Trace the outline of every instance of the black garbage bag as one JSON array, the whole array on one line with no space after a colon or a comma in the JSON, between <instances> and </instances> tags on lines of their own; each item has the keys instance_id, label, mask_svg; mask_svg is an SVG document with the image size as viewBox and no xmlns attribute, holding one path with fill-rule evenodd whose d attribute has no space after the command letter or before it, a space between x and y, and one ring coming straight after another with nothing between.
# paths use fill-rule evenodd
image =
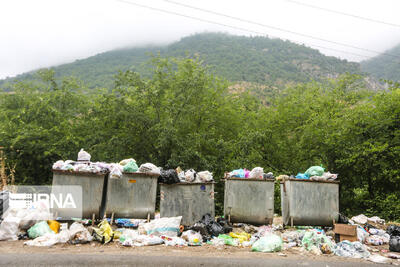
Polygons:
<instances>
[{"instance_id":1,"label":"black garbage bag","mask_svg":"<svg viewBox=\"0 0 400 267\"><path fill-rule=\"evenodd\" d=\"M211 215L207 213L202 218L201 222L206 225L207 230L210 235L213 236L217 236L224 233L224 228L218 223L217 223Z\"/></svg>"},{"instance_id":2,"label":"black garbage bag","mask_svg":"<svg viewBox=\"0 0 400 267\"><path fill-rule=\"evenodd\" d=\"M170 184L179 183L180 181L177 174L176 170L172 169L168 169L170 170L161 170L160 172L160 176L158 177L158 181L159 183Z\"/></svg>"},{"instance_id":3,"label":"black garbage bag","mask_svg":"<svg viewBox=\"0 0 400 267\"><path fill-rule=\"evenodd\" d=\"M207 228L205 224L201 222L198 222L189 228L189 229L200 233L201 234L203 238L203 242L207 242L208 241L212 238L208 232Z\"/></svg>"},{"instance_id":4,"label":"black garbage bag","mask_svg":"<svg viewBox=\"0 0 400 267\"><path fill-rule=\"evenodd\" d=\"M233 228L230 226L229 225L225 218L219 217L218 219L217 217L217 222L224 228L224 232L225 234L228 233L232 232Z\"/></svg>"},{"instance_id":5,"label":"black garbage bag","mask_svg":"<svg viewBox=\"0 0 400 267\"><path fill-rule=\"evenodd\" d=\"M391 236L400 236L400 226L394 225L389 225L387 228L386 232Z\"/></svg>"},{"instance_id":6,"label":"black garbage bag","mask_svg":"<svg viewBox=\"0 0 400 267\"><path fill-rule=\"evenodd\" d=\"M207 213L207 214L203 215L202 219L191 227L190 226L190 230L193 230L199 232L203 236L203 240L204 242L210 240L212 237L217 236L220 234L224 234L225 230L223 226L222 226L217 222L214 219L211 215Z\"/></svg>"},{"instance_id":7,"label":"black garbage bag","mask_svg":"<svg viewBox=\"0 0 400 267\"><path fill-rule=\"evenodd\" d=\"M389 243L389 250L393 252L400 252L400 236L391 236Z\"/></svg>"}]
</instances>

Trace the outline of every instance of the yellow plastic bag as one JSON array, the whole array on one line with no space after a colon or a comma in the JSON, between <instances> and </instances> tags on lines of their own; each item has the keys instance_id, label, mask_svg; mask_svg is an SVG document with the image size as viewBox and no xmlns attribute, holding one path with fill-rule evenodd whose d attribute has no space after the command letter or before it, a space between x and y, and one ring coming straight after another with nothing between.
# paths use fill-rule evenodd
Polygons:
<instances>
[{"instance_id":1,"label":"yellow plastic bag","mask_svg":"<svg viewBox=\"0 0 400 267\"><path fill-rule=\"evenodd\" d=\"M57 234L59 231L60 227L60 223L58 221L52 220L48 220L47 222L50 228L53 232Z\"/></svg>"},{"instance_id":2,"label":"yellow plastic bag","mask_svg":"<svg viewBox=\"0 0 400 267\"><path fill-rule=\"evenodd\" d=\"M229 235L230 236L233 238L235 238L239 239L239 242L242 243L246 241L249 241L251 237L251 235L247 233L243 232L239 233L238 232L234 233L235 232L230 232Z\"/></svg>"},{"instance_id":3,"label":"yellow plastic bag","mask_svg":"<svg viewBox=\"0 0 400 267\"><path fill-rule=\"evenodd\" d=\"M103 243L104 244L108 243L113 240L114 234L113 230L112 229L107 220L108 219L104 219L98 226L98 229L97 227L93 227L95 239Z\"/></svg>"}]
</instances>

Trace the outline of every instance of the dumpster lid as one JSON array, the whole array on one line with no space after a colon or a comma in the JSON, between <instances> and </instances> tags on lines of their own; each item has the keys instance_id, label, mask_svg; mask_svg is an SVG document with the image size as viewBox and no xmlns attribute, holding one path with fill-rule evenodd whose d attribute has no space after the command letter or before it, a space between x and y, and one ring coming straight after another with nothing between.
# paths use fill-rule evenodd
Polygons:
<instances>
[{"instance_id":1,"label":"dumpster lid","mask_svg":"<svg viewBox=\"0 0 400 267\"><path fill-rule=\"evenodd\" d=\"M87 172L82 172L63 170L56 170L54 169L52 170L53 174L62 174L67 175L84 176L99 176L103 177L107 174L102 172L97 173Z\"/></svg>"},{"instance_id":2,"label":"dumpster lid","mask_svg":"<svg viewBox=\"0 0 400 267\"><path fill-rule=\"evenodd\" d=\"M160 175L158 174L152 173L136 172L123 172L122 171L123 175L134 176L142 176L157 177Z\"/></svg>"},{"instance_id":3,"label":"dumpster lid","mask_svg":"<svg viewBox=\"0 0 400 267\"><path fill-rule=\"evenodd\" d=\"M341 182L338 180L327 180L321 181L306 179L288 178L290 179L285 179L285 181L292 181L306 182L323 183L329 183L338 184ZM280 181L281 185L282 183L283 185L284 181Z\"/></svg>"},{"instance_id":4,"label":"dumpster lid","mask_svg":"<svg viewBox=\"0 0 400 267\"><path fill-rule=\"evenodd\" d=\"M266 179L248 178L231 177L229 178L222 178L222 180L234 180L249 181L267 181L272 182L270 181L274 182L276 180L274 179L268 178Z\"/></svg>"}]
</instances>

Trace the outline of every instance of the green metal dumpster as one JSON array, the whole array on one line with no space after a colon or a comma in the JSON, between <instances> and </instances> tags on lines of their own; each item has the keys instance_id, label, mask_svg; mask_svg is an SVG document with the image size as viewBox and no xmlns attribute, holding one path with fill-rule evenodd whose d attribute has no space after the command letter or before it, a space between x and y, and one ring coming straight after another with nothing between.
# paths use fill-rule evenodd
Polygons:
<instances>
[{"instance_id":1,"label":"green metal dumpster","mask_svg":"<svg viewBox=\"0 0 400 267\"><path fill-rule=\"evenodd\" d=\"M96 218L102 218L104 210L104 205L103 190L107 185L107 181L108 175L104 173L95 173L77 172L71 171L53 170L53 177L52 186L70 186L74 185L81 186L82 190L82 218L93 218L93 216ZM62 214L57 214L60 216Z\"/></svg>"},{"instance_id":2,"label":"green metal dumpster","mask_svg":"<svg viewBox=\"0 0 400 267\"><path fill-rule=\"evenodd\" d=\"M201 220L202 216L208 213L213 217L215 216L214 195L214 182L207 183L179 183L168 185L170 184L160 184L160 217L171 217L182 216L181 225L189 226Z\"/></svg>"},{"instance_id":3,"label":"green metal dumpster","mask_svg":"<svg viewBox=\"0 0 400 267\"><path fill-rule=\"evenodd\" d=\"M156 201L157 187L157 180L159 175L155 174L142 173L136 172L138 173L123 173L122 177L118 179L109 179L108 183L106 211L107 215L114 214L114 217L125 218L148 218L146 219L154 218Z\"/></svg>"},{"instance_id":4,"label":"green metal dumpster","mask_svg":"<svg viewBox=\"0 0 400 267\"><path fill-rule=\"evenodd\" d=\"M281 203L283 222L284 225L325 226L332 226L334 222L338 220L339 212L339 181L316 181L304 179L288 179L290 180L281 181L280 185L281 193Z\"/></svg>"},{"instance_id":5,"label":"green metal dumpster","mask_svg":"<svg viewBox=\"0 0 400 267\"><path fill-rule=\"evenodd\" d=\"M224 216L231 222L237 222L253 224L257 225L272 224L274 213L274 179L261 179L239 178L227 178L225 181L224 208Z\"/></svg>"}]
</instances>

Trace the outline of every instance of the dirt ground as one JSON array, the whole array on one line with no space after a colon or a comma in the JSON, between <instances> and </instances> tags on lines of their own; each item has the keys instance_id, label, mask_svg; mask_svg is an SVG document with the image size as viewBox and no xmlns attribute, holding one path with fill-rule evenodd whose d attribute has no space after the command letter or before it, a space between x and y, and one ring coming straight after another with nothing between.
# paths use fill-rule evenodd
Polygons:
<instances>
[{"instance_id":1,"label":"dirt ground","mask_svg":"<svg viewBox=\"0 0 400 267\"><path fill-rule=\"evenodd\" d=\"M172 247L163 245L139 247L126 247L122 246L117 242L113 242L109 244L103 245L97 242L92 242L88 244L80 244L76 245L64 244L58 244L51 247L31 247L24 245L24 241L8 241L0 242L0 254L9 254L13 253L24 254L87 254L95 255L102 254L125 255L164 256L186 257L190 256L197 257L236 258L286 258L290 259L323 261L354 262L368 262L367 260L361 259L356 259L340 257L332 255L322 255L318 256L304 251L300 247L291 248L282 252L270 253L251 252L249 248L232 247L228 246L220 247L216 247L209 245L205 245L197 247ZM387 249L387 246L373 248L377 251L371 253L378 253L384 256L384 253L380 253L382 249ZM400 260L390 260L393 265L400 265Z\"/></svg>"}]
</instances>

